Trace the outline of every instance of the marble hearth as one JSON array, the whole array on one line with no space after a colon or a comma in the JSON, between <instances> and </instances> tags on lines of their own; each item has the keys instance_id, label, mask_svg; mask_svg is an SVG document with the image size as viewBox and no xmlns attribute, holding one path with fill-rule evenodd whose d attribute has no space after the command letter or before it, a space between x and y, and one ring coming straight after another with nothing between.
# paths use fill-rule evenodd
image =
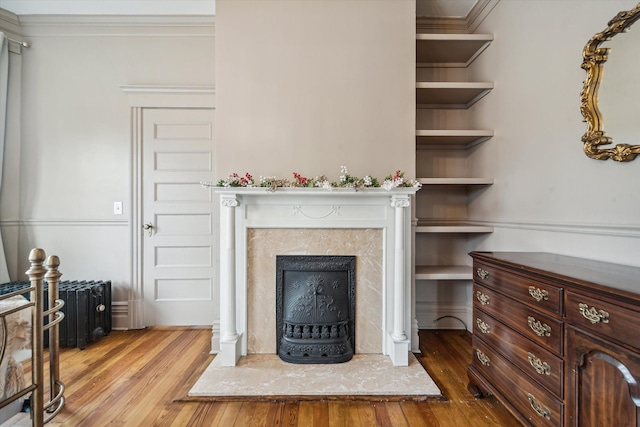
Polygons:
<instances>
[{"instance_id":1,"label":"marble hearth","mask_svg":"<svg viewBox=\"0 0 640 427\"><path fill-rule=\"evenodd\" d=\"M220 322L218 363L222 366L236 366L241 356L249 354L276 354L275 307L275 255L356 255L356 354L380 354L389 356L394 366L409 366L409 352L417 347L417 330L414 326L413 295L411 281L411 226L410 199L417 189L405 188L392 190L370 189L356 191L349 189L280 189L271 193L263 188L226 188L215 190L220 196L221 209L220 216Z\"/></svg>"}]
</instances>

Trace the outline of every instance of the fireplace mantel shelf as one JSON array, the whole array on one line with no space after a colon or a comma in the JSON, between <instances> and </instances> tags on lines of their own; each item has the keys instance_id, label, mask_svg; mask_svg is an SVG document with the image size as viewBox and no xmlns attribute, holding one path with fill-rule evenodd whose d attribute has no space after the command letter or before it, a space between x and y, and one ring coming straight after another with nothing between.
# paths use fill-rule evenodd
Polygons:
<instances>
[{"instance_id":1,"label":"fireplace mantel shelf","mask_svg":"<svg viewBox=\"0 0 640 427\"><path fill-rule=\"evenodd\" d=\"M381 353L389 356L395 366L408 366L408 352L417 349L417 330L413 321L414 311L412 282L411 198L420 187L398 187L393 189L375 188L356 189L350 188L278 188L274 190L262 187L210 187L220 198L220 312L219 357L223 366L235 366L240 357L247 354L247 314L249 310L247 298L247 237L249 229L381 229L382 268L379 282L382 299L380 314Z\"/></svg>"}]
</instances>

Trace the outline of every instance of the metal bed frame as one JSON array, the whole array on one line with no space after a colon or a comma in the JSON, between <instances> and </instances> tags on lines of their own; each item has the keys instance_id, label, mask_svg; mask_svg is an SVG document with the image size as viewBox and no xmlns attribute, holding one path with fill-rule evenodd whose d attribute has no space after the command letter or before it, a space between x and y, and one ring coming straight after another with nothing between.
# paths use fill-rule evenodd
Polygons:
<instances>
[{"instance_id":1,"label":"metal bed frame","mask_svg":"<svg viewBox=\"0 0 640 427\"><path fill-rule=\"evenodd\" d=\"M59 324L65 316L60 310L65 302L59 299L58 287L61 274L58 269L60 262L58 257L54 255L47 257L45 262L45 253L43 249L36 248L31 250L29 257L31 265L27 273L31 287L0 296L0 301L30 292L30 300L17 307L0 312L0 319L4 322L4 317L31 306L32 333L31 340L31 384L9 397L0 402L0 408L4 407L17 400L31 393L30 402L31 421L33 426L39 427L52 420L64 406L64 384L60 381L59 360ZM49 383L50 397L45 404L44 353L44 332L49 331ZM43 293L43 284L45 278L49 287L46 309Z\"/></svg>"}]
</instances>

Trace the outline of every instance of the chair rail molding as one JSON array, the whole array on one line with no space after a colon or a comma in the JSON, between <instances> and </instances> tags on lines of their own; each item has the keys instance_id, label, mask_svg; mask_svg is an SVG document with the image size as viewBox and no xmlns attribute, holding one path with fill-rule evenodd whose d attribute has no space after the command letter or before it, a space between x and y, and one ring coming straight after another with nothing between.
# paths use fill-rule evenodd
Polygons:
<instances>
[{"instance_id":1,"label":"chair rail molding","mask_svg":"<svg viewBox=\"0 0 640 427\"><path fill-rule=\"evenodd\" d=\"M545 221L507 220L479 220L469 219L468 222L478 225L484 225L499 228L521 229L526 230L558 232L592 235L597 235L619 237L640 237L640 225L636 224L615 224L593 223L576 223Z\"/></svg>"}]
</instances>

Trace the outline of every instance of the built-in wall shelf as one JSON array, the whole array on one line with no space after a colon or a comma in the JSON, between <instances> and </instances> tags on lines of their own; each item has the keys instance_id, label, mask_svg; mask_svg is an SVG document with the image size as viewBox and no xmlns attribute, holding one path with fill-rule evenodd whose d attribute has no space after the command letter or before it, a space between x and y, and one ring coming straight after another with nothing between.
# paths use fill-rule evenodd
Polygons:
<instances>
[{"instance_id":1,"label":"built-in wall shelf","mask_svg":"<svg viewBox=\"0 0 640 427\"><path fill-rule=\"evenodd\" d=\"M416 145L418 149L425 148L444 147L468 149L486 141L494 136L494 130L439 130L421 129L416 131Z\"/></svg>"},{"instance_id":2,"label":"built-in wall shelf","mask_svg":"<svg viewBox=\"0 0 640 427\"><path fill-rule=\"evenodd\" d=\"M466 67L470 64L483 52L493 39L493 35L489 34L416 34L416 63L417 67Z\"/></svg>"},{"instance_id":3,"label":"built-in wall shelf","mask_svg":"<svg viewBox=\"0 0 640 427\"><path fill-rule=\"evenodd\" d=\"M421 328L438 327L438 320L443 317L465 318L463 323L470 325L471 287L473 279L472 267L464 263L477 237L494 231L493 227L475 223L469 219L469 203L481 194L486 187L494 184L493 178L478 177L468 178L472 173L468 163L473 148L494 137L494 131L485 129L469 129L467 125L483 107L482 103L476 104L494 89L494 82L473 81L470 66L487 48L495 38L489 34L463 34L444 31L442 34L416 34L416 78L416 168L422 188L416 195L416 210L417 222L414 228L415 253L414 272L416 295L416 315Z\"/></svg>"},{"instance_id":4,"label":"built-in wall shelf","mask_svg":"<svg viewBox=\"0 0 640 427\"><path fill-rule=\"evenodd\" d=\"M465 265L444 265L440 266L415 266L415 280L472 280L473 276L472 267Z\"/></svg>"},{"instance_id":5,"label":"built-in wall shelf","mask_svg":"<svg viewBox=\"0 0 640 427\"><path fill-rule=\"evenodd\" d=\"M418 224L415 228L415 233L460 233L464 234L477 233L489 233L493 232L493 227L461 222L446 222L424 221L418 220Z\"/></svg>"},{"instance_id":6,"label":"built-in wall shelf","mask_svg":"<svg viewBox=\"0 0 640 427\"><path fill-rule=\"evenodd\" d=\"M481 185L479 186L492 185L493 183L493 178L420 178L416 180L424 186L427 185L458 186L470 186Z\"/></svg>"},{"instance_id":7,"label":"built-in wall shelf","mask_svg":"<svg viewBox=\"0 0 640 427\"><path fill-rule=\"evenodd\" d=\"M416 108L441 109L467 109L481 99L492 90L494 86L493 82L416 82Z\"/></svg>"}]
</instances>

